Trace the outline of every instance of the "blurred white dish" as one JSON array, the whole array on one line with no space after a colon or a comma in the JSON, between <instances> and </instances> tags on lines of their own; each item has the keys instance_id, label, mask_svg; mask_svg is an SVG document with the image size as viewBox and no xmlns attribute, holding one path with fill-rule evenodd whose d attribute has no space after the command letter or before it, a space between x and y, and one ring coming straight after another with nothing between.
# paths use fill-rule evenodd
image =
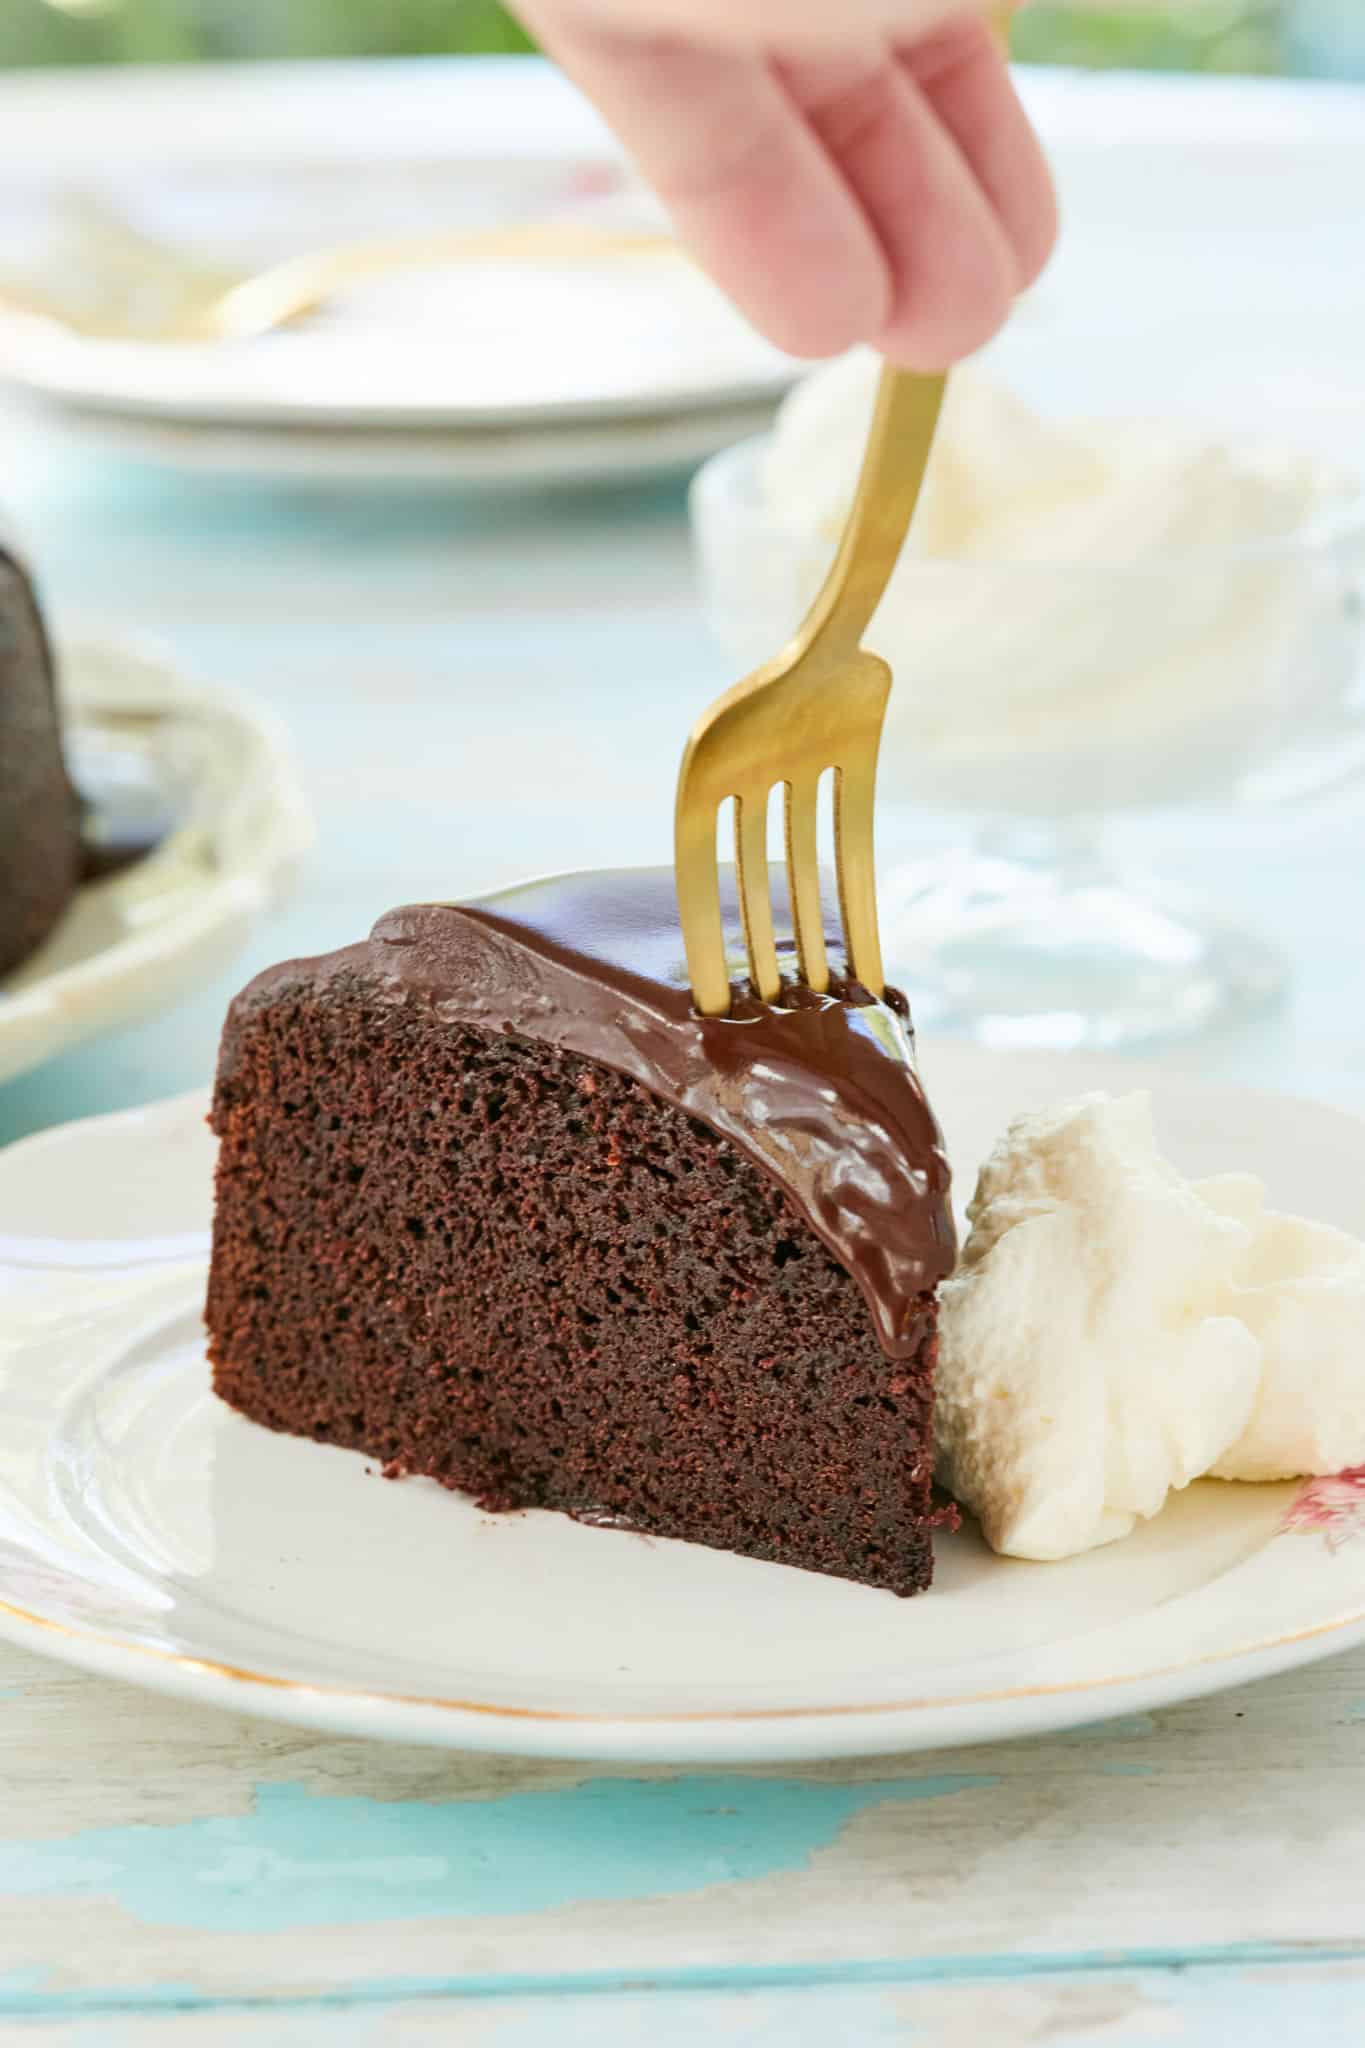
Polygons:
<instances>
[{"instance_id":1,"label":"blurred white dish","mask_svg":"<svg viewBox=\"0 0 1365 2048\"><path fill-rule=\"evenodd\" d=\"M30 1650L174 1695L335 1733L563 1758L754 1763L930 1748L1058 1729L1178 1701L1300 1664L1365 1637L1365 1479L1362 1473L1295 1488L1196 1483L1126 1542L1056 1565L994 1558L971 1528L938 1540L935 1589L909 1602L847 1582L537 1512L494 1516L422 1479L387 1485L363 1456L266 1432L229 1411L210 1394L201 1321L213 1155L201 1095L43 1133L0 1154L0 1634ZM1365 1124L1326 1108L1160 1077L1163 1139L1186 1172L1241 1166L1266 1175L1278 1200L1365 1230ZM1128 1065L937 1047L929 1076L963 1188L1008 1116L1087 1088L1128 1086Z\"/></svg>"},{"instance_id":2,"label":"blurred white dish","mask_svg":"<svg viewBox=\"0 0 1365 2048\"><path fill-rule=\"evenodd\" d=\"M453 431L399 431L194 425L74 409L66 416L83 443L124 459L193 474L243 477L264 482L322 482L357 487L537 485L619 481L690 469L740 437L762 431L772 418L772 401L753 406L697 407L657 417Z\"/></svg>"},{"instance_id":3,"label":"blurred white dish","mask_svg":"<svg viewBox=\"0 0 1365 2048\"><path fill-rule=\"evenodd\" d=\"M97 1033L160 1009L222 968L240 948L253 924L282 891L312 839L312 826L280 725L271 714L227 692L190 684L161 660L114 646L78 645L61 650L67 750L78 782L147 786L174 820L162 844L118 872L83 884L52 937L0 986L0 1083Z\"/></svg>"},{"instance_id":4,"label":"blurred white dish","mask_svg":"<svg viewBox=\"0 0 1365 2048\"><path fill-rule=\"evenodd\" d=\"M1329 744L1360 727L1351 693L1359 678L1365 577L1365 498L1357 482L1296 451L1145 420L1055 426L970 369L953 378L921 510L868 638L896 675L881 757L881 788L888 799L1033 817L1163 805L1227 788L1286 745ZM713 459L693 484L693 518L704 598L717 635L741 668L764 660L794 631L832 556L858 462L873 366L857 355L818 373L785 400L774 433Z\"/></svg>"},{"instance_id":5,"label":"blurred white dish","mask_svg":"<svg viewBox=\"0 0 1365 2048\"><path fill-rule=\"evenodd\" d=\"M604 248L601 257L532 261L503 254L397 273L336 298L316 317L258 340L201 343L160 338L231 283L283 260L361 241L555 221L667 228L616 165L526 155L443 162L176 168L69 195L39 194L25 214L12 194L0 298L14 302L0 318L0 375L52 403L116 416L220 428L228 424L316 429L443 430L622 420L748 402L780 392L796 367L757 335L667 237L641 254Z\"/></svg>"},{"instance_id":6,"label":"blurred white dish","mask_svg":"<svg viewBox=\"0 0 1365 2048\"><path fill-rule=\"evenodd\" d=\"M867 639L895 673L878 775L884 821L895 838L896 808L961 813L973 836L930 860L883 864L881 902L887 959L913 991L920 1021L1000 1045L1113 1046L1189 1035L1275 997L1285 981L1283 956L1201 904L1115 874L1099 841L1111 814L1236 794L1262 801L1311 794L1355 776L1365 764L1365 495L1323 460L1178 424L1102 423L1077 431L1050 424L968 372L954 380L918 523ZM694 479L691 507L703 598L737 673L772 655L794 630L832 557L840 504L856 464L864 366L852 360L819 373L785 401L776 432L715 456Z\"/></svg>"}]
</instances>

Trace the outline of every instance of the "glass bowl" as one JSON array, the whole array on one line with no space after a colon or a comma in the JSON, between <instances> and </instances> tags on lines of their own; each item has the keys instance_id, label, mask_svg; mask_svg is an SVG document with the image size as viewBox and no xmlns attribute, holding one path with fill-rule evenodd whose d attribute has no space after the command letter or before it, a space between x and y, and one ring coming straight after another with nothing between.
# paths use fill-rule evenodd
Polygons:
<instances>
[{"instance_id":1,"label":"glass bowl","mask_svg":"<svg viewBox=\"0 0 1365 2048\"><path fill-rule=\"evenodd\" d=\"M1123 560L904 559L867 639L896 675L880 757L879 800L885 825L909 808L958 814L944 853L885 869L881 892L885 950L914 993L920 1020L996 1043L1111 1046L1183 1034L1277 993L1285 978L1279 954L1211 909L1118 876L1104 853L1103 826L1114 814L1242 795L1265 801L1327 788L1365 764L1365 680L1362 676L1365 496L1340 488L1296 531L1250 542ZM711 626L738 674L771 656L795 630L831 559L837 535L795 510L776 518L762 491L763 436L713 457L692 484L692 524L702 595Z\"/></svg>"}]
</instances>

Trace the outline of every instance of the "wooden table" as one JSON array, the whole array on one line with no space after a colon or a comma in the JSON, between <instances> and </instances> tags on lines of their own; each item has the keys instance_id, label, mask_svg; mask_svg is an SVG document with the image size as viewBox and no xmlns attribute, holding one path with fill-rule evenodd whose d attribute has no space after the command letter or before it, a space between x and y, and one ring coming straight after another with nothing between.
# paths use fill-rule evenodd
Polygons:
<instances>
[{"instance_id":1,"label":"wooden table","mask_svg":"<svg viewBox=\"0 0 1365 2048\"><path fill-rule=\"evenodd\" d=\"M1076 2048L1348 2043L1365 2036L1365 1653L1190 1707L1059 1738L949 1755L713 1776L485 1761L329 1739L192 1709L0 1650L0 2040L142 2048L155 2044L617 2044L1054 2043ZM112 464L42 419L5 412L3 489L25 521L59 615L160 634L190 665L273 699L289 717L322 826L321 848L296 898L220 986L0 1091L0 1138L204 1081L230 989L267 959L354 938L390 902L471 891L541 866L667 857L671 785L682 726L724 676L694 608L680 486L492 498L196 484ZM1365 97L1324 89L1040 78L1029 87L1061 152L1077 233L1051 287L1069 341L1057 373L1084 392L1127 381L1143 404L1288 410L1365 465L1365 269L1358 215L1365 174ZM547 74L416 66L154 80L29 80L0 87L0 164L233 141L246 121L309 145L377 132L513 136L533 100L537 133L576 147L592 121ZM1365 1108L1365 973L1357 913L1365 824L1350 792L1303 813L1173 820L1147 843L1281 939L1294 959L1294 995L1285 1009L1183 1054L1184 1063ZM1150 140L1158 183L1162 141L1195 131L1225 153L1333 151L1351 204L1306 221L1142 226L1143 192L1107 190L1103 138ZM1099 229L1115 207L1135 223L1120 266ZM1019 348L1055 356L1058 317Z\"/></svg>"}]
</instances>

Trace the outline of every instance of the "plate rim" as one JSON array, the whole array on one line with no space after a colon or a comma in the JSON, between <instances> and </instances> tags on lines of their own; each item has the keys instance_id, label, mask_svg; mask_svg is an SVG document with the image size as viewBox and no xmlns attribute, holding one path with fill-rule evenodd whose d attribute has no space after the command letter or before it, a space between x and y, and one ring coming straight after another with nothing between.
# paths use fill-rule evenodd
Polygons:
<instances>
[{"instance_id":1,"label":"plate rim","mask_svg":"<svg viewBox=\"0 0 1365 2048\"><path fill-rule=\"evenodd\" d=\"M334 426L269 427L253 423L198 423L62 405L61 418L70 429L115 458L195 476L234 476L382 488L493 488L537 483L560 485L643 481L672 472L693 471L734 442L767 430L781 394L721 406L700 405L668 415L510 427L417 429Z\"/></svg>"},{"instance_id":2,"label":"plate rim","mask_svg":"<svg viewBox=\"0 0 1365 2048\"><path fill-rule=\"evenodd\" d=\"M0 1585L0 1638L84 1669L218 1707L344 1734L490 1752L603 1761L728 1763L793 1760L941 1749L1053 1733L1127 1713L1201 1697L1312 1662L1365 1640L1365 1591L1329 1617L1170 1662L1041 1684L989 1686L961 1693L828 1703L617 1711L514 1704L492 1698L435 1696L302 1680L87 1629L6 1599ZM147 1136L203 1117L208 1092L200 1090L48 1128L5 1148L6 1171L32 1149L55 1150L97 1130ZM1360 1126L1352 1111L1277 1091L1203 1082L1197 1075L1151 1063L1084 1056L1074 1062L1082 1068L1114 1068L1133 1084L1174 1085L1226 1100L1311 1107ZM996 1057L940 1040L940 1056ZM1045 1071L1059 1055L1023 1055L1023 1063ZM1292 1533L1282 1525L1264 1548Z\"/></svg>"},{"instance_id":3,"label":"plate rim","mask_svg":"<svg viewBox=\"0 0 1365 2048\"><path fill-rule=\"evenodd\" d=\"M1182 1662L1103 1678L892 1702L614 1714L519 1706L491 1701L389 1693L299 1681L77 1629L0 1598L0 1638L81 1669L267 1720L324 1728L333 1733L487 1752L604 1761L740 1763L931 1751L1058 1733L1131 1713L1205 1697L1320 1660L1365 1641L1365 1604L1336 1620Z\"/></svg>"},{"instance_id":4,"label":"plate rim","mask_svg":"<svg viewBox=\"0 0 1365 2048\"><path fill-rule=\"evenodd\" d=\"M157 393L120 390L61 373L61 356L76 361L96 355L98 343L62 344L56 368L44 373L33 349L4 348L5 324L0 318L0 378L17 391L69 417L184 432L305 433L364 436L511 435L683 425L692 416L775 406L802 374L800 361L777 362L752 375L598 399L574 399L473 408L456 404L350 406L238 395L200 402ZM149 342L140 346L163 350L174 345ZM105 344L131 350L135 343Z\"/></svg>"}]
</instances>

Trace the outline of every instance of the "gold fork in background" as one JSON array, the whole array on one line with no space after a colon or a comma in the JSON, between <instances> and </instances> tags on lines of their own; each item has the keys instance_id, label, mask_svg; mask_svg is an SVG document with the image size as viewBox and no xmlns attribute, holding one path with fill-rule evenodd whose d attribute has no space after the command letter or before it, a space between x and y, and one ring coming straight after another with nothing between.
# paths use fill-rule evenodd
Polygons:
<instances>
[{"instance_id":1,"label":"gold fork in background","mask_svg":"<svg viewBox=\"0 0 1365 2048\"><path fill-rule=\"evenodd\" d=\"M888 665L861 644L901 550L920 494L947 379L885 368L882 374L858 486L834 564L796 637L784 651L729 690L703 715L689 738L680 773L675 822L675 866L679 908L692 991L702 1015L726 1015L732 999L722 920L717 853L717 820L721 805L733 797L739 895L751 983L762 1000L772 1002L782 989L769 888L767 840L769 797L774 786L784 786L787 864L799 980L819 994L830 986L817 860L817 801L821 776L835 772L835 861L849 974L878 996L884 985L877 917L873 848L873 811L878 748L892 677Z\"/></svg>"},{"instance_id":2,"label":"gold fork in background","mask_svg":"<svg viewBox=\"0 0 1365 2048\"><path fill-rule=\"evenodd\" d=\"M663 257L681 260L676 238L664 231L555 220L383 238L308 252L246 275L232 275L197 259L186 259L125 223L100 201L83 201L76 221L85 241L78 272L88 288L92 274L98 280L102 258L110 277L106 301L75 307L41 284L0 277L0 314L50 321L92 338L211 344L257 340L314 315L351 288L408 271L484 263L599 264Z\"/></svg>"},{"instance_id":3,"label":"gold fork in background","mask_svg":"<svg viewBox=\"0 0 1365 2048\"><path fill-rule=\"evenodd\" d=\"M238 282L198 313L180 338L213 341L257 339L317 312L351 287L410 270L473 262L598 263L602 260L679 253L675 237L659 230L616 229L589 223L546 221L380 240L337 247L291 258Z\"/></svg>"}]
</instances>

